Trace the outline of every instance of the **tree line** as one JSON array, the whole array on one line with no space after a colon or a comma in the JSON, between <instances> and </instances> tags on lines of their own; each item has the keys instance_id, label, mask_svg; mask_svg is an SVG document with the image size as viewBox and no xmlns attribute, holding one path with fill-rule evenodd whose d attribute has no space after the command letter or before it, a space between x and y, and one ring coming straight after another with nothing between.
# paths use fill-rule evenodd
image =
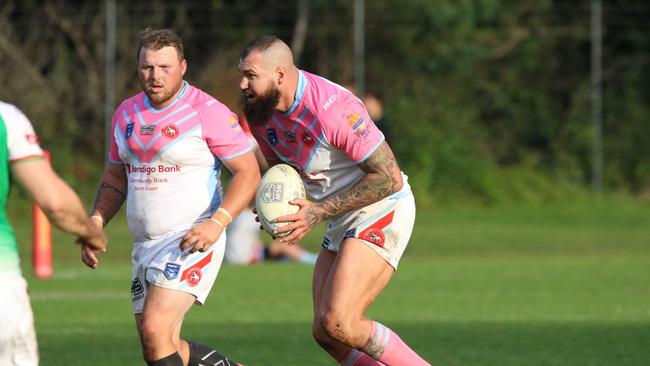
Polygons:
<instances>
[{"instance_id":1,"label":"tree line","mask_svg":"<svg viewBox=\"0 0 650 366\"><path fill-rule=\"evenodd\" d=\"M437 0L374 0L365 2L365 90L380 98L384 106L383 124L388 130L387 136L419 197L426 203L460 196L488 203L530 197L545 198L572 194L591 181L590 22L589 1ZM106 7L104 1L65 1L7 0L0 3L0 99L17 104L33 121L44 146L53 152L53 162L77 187L96 182L103 160L105 142L104 99L106 44ZM138 32L147 26L175 28L184 39L189 68L186 79L239 111L238 52L250 39L265 34L276 34L294 48L299 66L344 85L354 84L353 2L344 0L252 1L117 1L116 6L116 52L115 97L118 102L139 90L135 69ZM640 1L603 1L603 135L604 181L607 190L642 194L650 188L649 62L650 36L645 20L650 13L650 4Z\"/></svg>"}]
</instances>

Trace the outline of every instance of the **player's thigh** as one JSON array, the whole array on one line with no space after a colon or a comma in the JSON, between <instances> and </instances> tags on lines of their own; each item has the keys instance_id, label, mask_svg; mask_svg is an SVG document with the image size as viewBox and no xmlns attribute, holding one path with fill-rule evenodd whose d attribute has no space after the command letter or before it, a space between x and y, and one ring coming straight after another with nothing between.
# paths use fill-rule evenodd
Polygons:
<instances>
[{"instance_id":1,"label":"player's thigh","mask_svg":"<svg viewBox=\"0 0 650 366\"><path fill-rule=\"evenodd\" d=\"M344 240L334 262L327 282L323 290L321 305L323 311L332 311L352 317L362 315L390 280L394 272L393 267L364 241L354 238L349 238Z\"/></svg>"},{"instance_id":2,"label":"player's thigh","mask_svg":"<svg viewBox=\"0 0 650 366\"><path fill-rule=\"evenodd\" d=\"M327 281L333 264L336 258L337 253L326 249L322 249L317 259L314 269L312 281L312 293L314 310L314 314L317 314L321 301L324 288Z\"/></svg>"},{"instance_id":3,"label":"player's thigh","mask_svg":"<svg viewBox=\"0 0 650 366\"><path fill-rule=\"evenodd\" d=\"M36 338L34 328L33 315L27 291L27 286L25 281L21 276L16 276L12 278L5 279L0 290L0 324L3 324L0 328L0 365L10 365L25 366L38 365L38 354Z\"/></svg>"},{"instance_id":4,"label":"player's thigh","mask_svg":"<svg viewBox=\"0 0 650 366\"><path fill-rule=\"evenodd\" d=\"M193 305L196 299L195 295L185 292L161 287L154 285L149 285L140 319L136 321L140 329L143 327L153 327L162 332L167 332L172 335L180 330L179 326L182 322L185 315Z\"/></svg>"}]
</instances>

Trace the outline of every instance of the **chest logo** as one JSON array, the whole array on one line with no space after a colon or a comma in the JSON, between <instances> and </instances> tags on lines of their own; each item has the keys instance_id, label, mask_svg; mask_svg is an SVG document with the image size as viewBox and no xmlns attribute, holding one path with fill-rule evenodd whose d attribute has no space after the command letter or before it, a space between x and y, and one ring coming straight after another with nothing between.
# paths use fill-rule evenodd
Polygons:
<instances>
[{"instance_id":1,"label":"chest logo","mask_svg":"<svg viewBox=\"0 0 650 366\"><path fill-rule=\"evenodd\" d=\"M308 146L312 146L314 144L314 140L308 133L304 133L302 137L303 142Z\"/></svg>"},{"instance_id":2,"label":"chest logo","mask_svg":"<svg viewBox=\"0 0 650 366\"><path fill-rule=\"evenodd\" d=\"M142 125L140 128L140 135L153 135L155 130L155 125Z\"/></svg>"},{"instance_id":3,"label":"chest logo","mask_svg":"<svg viewBox=\"0 0 650 366\"><path fill-rule=\"evenodd\" d=\"M267 132L268 140L271 145L274 145L278 144L278 138L275 129L271 128L267 128Z\"/></svg>"},{"instance_id":4,"label":"chest logo","mask_svg":"<svg viewBox=\"0 0 650 366\"><path fill-rule=\"evenodd\" d=\"M285 137L285 140L290 143L295 142L296 142L296 135L294 132L286 131L282 131Z\"/></svg>"},{"instance_id":5,"label":"chest logo","mask_svg":"<svg viewBox=\"0 0 650 366\"><path fill-rule=\"evenodd\" d=\"M127 139L132 135L134 126L134 123L131 122L126 125L125 136L124 134L125 139Z\"/></svg>"},{"instance_id":6,"label":"chest logo","mask_svg":"<svg viewBox=\"0 0 650 366\"><path fill-rule=\"evenodd\" d=\"M162 134L166 137L172 139L176 138L179 134L179 131L177 126L172 124L168 125L167 125L162 128Z\"/></svg>"}]
</instances>

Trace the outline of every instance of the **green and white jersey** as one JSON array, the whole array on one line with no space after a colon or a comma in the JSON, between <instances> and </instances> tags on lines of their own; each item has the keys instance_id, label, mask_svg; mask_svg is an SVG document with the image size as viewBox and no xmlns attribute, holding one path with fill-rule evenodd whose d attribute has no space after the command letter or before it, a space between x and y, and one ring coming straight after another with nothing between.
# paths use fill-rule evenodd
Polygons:
<instances>
[{"instance_id":1,"label":"green and white jersey","mask_svg":"<svg viewBox=\"0 0 650 366\"><path fill-rule=\"evenodd\" d=\"M11 184L11 173L10 166L30 159L43 157L43 152L39 145L37 137L31 124L25 115L17 108L10 104L0 102L0 276L20 274L18 247L14 233L6 215L7 200Z\"/></svg>"}]
</instances>

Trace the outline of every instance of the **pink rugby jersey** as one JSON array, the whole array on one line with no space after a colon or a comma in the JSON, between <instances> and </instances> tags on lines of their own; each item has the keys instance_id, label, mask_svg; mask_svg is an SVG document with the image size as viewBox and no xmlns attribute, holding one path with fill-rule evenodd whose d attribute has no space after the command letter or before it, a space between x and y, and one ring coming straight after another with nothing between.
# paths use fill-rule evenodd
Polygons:
<instances>
[{"instance_id":1,"label":"pink rugby jersey","mask_svg":"<svg viewBox=\"0 0 650 366\"><path fill-rule=\"evenodd\" d=\"M136 242L157 239L166 234L189 229L193 224L207 218L219 207L222 197L220 178L221 161L233 158L250 151L251 147L234 114L224 105L206 93L184 82L183 90L170 105L158 110L153 108L145 94L141 92L123 102L113 115L112 128L113 132L109 155L110 163L124 164L128 181L127 216L129 227Z\"/></svg>"},{"instance_id":2,"label":"pink rugby jersey","mask_svg":"<svg viewBox=\"0 0 650 366\"><path fill-rule=\"evenodd\" d=\"M319 76L300 70L299 80L294 103L287 112L275 111L271 119L263 125L252 125L255 136L266 159L271 160L278 159L298 169L308 192L316 200L321 200L341 190L347 189L361 179L366 174L356 166L367 159L370 154L375 151L384 140L384 136L369 117L363 103L354 95L346 89Z\"/></svg>"}]
</instances>

